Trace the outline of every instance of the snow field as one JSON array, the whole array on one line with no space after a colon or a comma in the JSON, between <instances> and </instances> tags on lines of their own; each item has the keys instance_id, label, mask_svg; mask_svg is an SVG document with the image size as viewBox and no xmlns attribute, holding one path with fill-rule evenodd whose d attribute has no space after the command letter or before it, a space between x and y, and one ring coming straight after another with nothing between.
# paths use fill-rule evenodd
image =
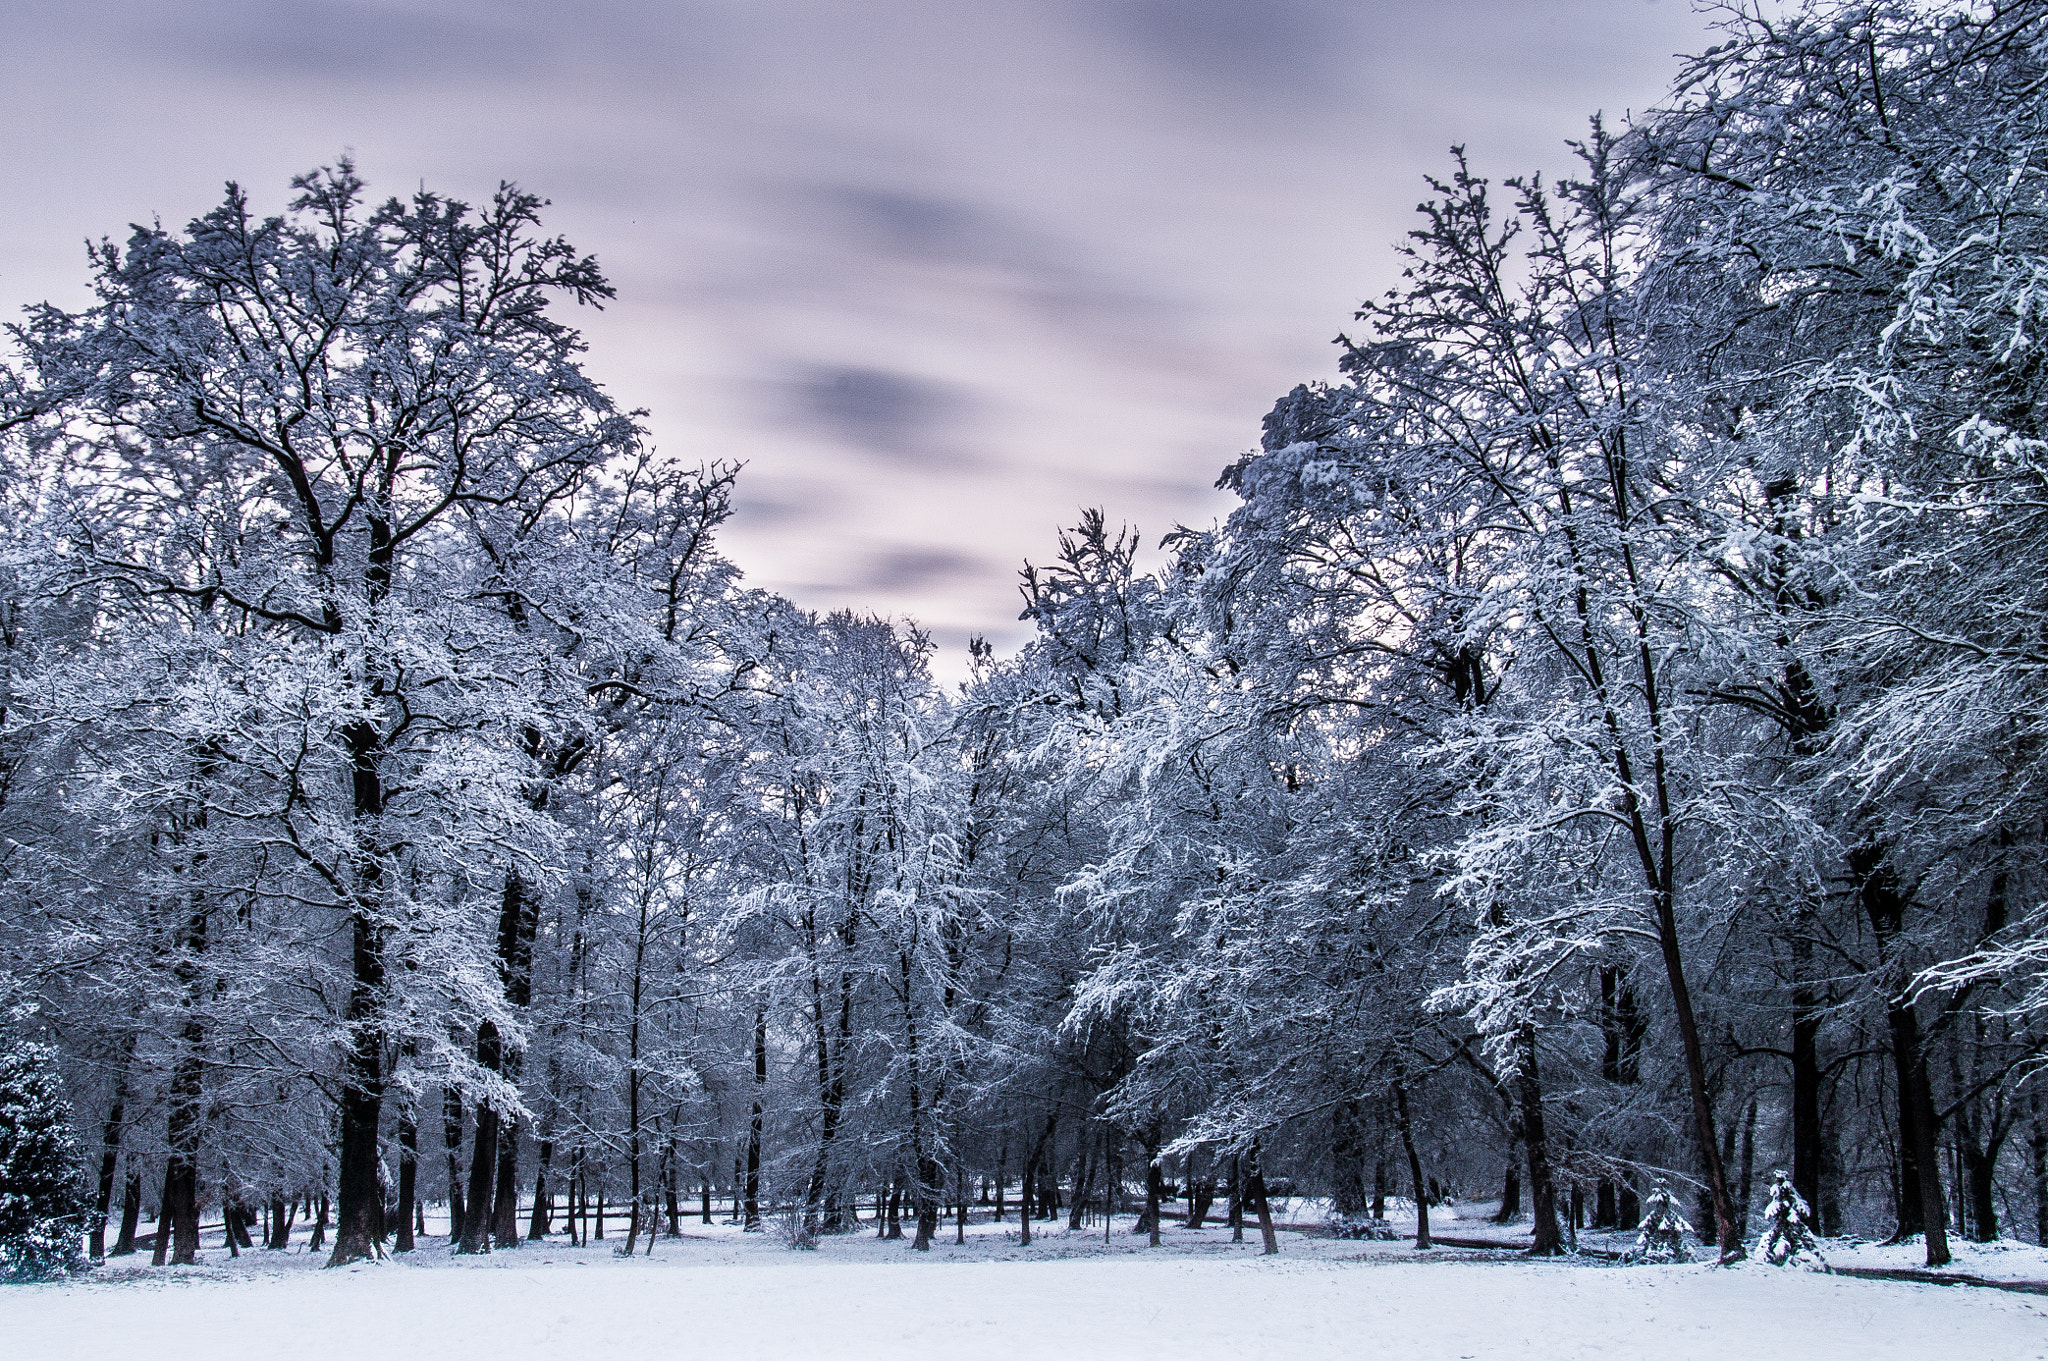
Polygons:
<instances>
[{"instance_id":1,"label":"snow field","mask_svg":"<svg viewBox=\"0 0 2048 1361\"><path fill-rule=\"evenodd\" d=\"M1002 1226L973 1226L966 1247L952 1246L950 1225L930 1257L864 1234L826 1240L817 1253L790 1252L772 1238L694 1224L684 1240L659 1240L654 1259L613 1257L614 1242L577 1250L553 1243L460 1260L436 1240L406 1259L328 1272L309 1254L207 1254L209 1266L171 1271L119 1267L83 1281L0 1291L0 1353L13 1361L88 1361L138 1353L163 1361L277 1353L302 1361L396 1355L560 1361L572 1357L889 1359L916 1356L1202 1361L1399 1354L1434 1361L1658 1356L1663 1361L1751 1355L1871 1361L1957 1354L1992 1361L2048 1359L2048 1298L1993 1291L1862 1281L1758 1267L1616 1267L1444 1258L1420 1264L1396 1245L1361 1245L1283 1235L1283 1256L1265 1259L1219 1232L1168 1231L1168 1247L1149 1251L1120 1224L1106 1250L1100 1232L1049 1231L1024 1250Z\"/></svg>"}]
</instances>

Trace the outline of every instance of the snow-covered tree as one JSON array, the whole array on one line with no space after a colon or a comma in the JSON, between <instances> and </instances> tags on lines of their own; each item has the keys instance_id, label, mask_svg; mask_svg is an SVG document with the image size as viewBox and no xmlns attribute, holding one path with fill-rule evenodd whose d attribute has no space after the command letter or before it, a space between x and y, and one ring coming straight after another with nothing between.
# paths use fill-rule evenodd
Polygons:
<instances>
[{"instance_id":1,"label":"snow-covered tree","mask_svg":"<svg viewBox=\"0 0 2048 1361\"><path fill-rule=\"evenodd\" d=\"M54 1051L49 1046L22 1038L12 1027L0 1037L0 1281L22 1282L42 1280L78 1269L84 1263L80 1245L88 1203L82 1153L70 1127L71 1112L62 1092Z\"/></svg>"},{"instance_id":2,"label":"snow-covered tree","mask_svg":"<svg viewBox=\"0 0 2048 1361\"><path fill-rule=\"evenodd\" d=\"M1768 1199L1762 1211L1764 1229L1754 1248L1755 1259L1774 1266L1791 1265L1814 1269L1826 1269L1826 1263L1809 1223L1811 1209L1791 1183L1786 1173L1781 1170L1774 1172Z\"/></svg>"},{"instance_id":3,"label":"snow-covered tree","mask_svg":"<svg viewBox=\"0 0 2048 1361\"><path fill-rule=\"evenodd\" d=\"M1684 1238L1695 1231L1683 1214L1667 1185L1659 1183L1642 1199L1643 1213L1636 1244L1628 1255L1629 1260L1645 1262L1680 1262L1692 1260Z\"/></svg>"}]
</instances>

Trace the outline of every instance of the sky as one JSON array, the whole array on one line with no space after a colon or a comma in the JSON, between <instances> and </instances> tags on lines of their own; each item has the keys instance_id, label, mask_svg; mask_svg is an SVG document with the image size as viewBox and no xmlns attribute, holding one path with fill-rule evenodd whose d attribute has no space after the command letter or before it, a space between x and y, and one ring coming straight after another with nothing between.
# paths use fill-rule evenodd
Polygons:
<instances>
[{"instance_id":1,"label":"sky","mask_svg":"<svg viewBox=\"0 0 2048 1361\"><path fill-rule=\"evenodd\" d=\"M1703 18L1675 0L581 0L0 0L0 314L37 301L86 306L84 243L144 220L182 226L239 180L263 210L282 208L291 175L352 153L373 191L402 194L422 185L475 202L507 179L552 200L544 222L601 260L618 300L575 317L591 345L586 367L624 406L646 408L652 440L671 455L745 463L724 545L750 580L818 610L847 608L918 619L939 642L938 672L957 677L975 633L1006 649L1022 641L1016 573L1091 505L1156 541L1177 523L1206 524L1229 510L1216 474L1257 441L1260 417L1293 384L1333 375L1333 337L1399 274L1392 249L1454 143L1492 176L1567 166L1565 144L1597 109L1614 119L1657 102L1683 53L1711 42Z\"/></svg>"}]
</instances>

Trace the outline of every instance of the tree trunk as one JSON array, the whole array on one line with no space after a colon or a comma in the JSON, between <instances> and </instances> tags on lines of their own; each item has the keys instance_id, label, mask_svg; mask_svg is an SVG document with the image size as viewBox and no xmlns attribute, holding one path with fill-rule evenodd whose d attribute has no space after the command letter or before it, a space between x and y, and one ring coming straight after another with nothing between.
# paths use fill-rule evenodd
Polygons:
<instances>
[{"instance_id":1,"label":"tree trunk","mask_svg":"<svg viewBox=\"0 0 2048 1361\"><path fill-rule=\"evenodd\" d=\"M1019 1190L1020 1246L1030 1246L1032 1231L1033 1207L1032 1202L1036 1164L1041 1144L1034 1144L1027 1153Z\"/></svg>"},{"instance_id":2,"label":"tree trunk","mask_svg":"<svg viewBox=\"0 0 2048 1361\"><path fill-rule=\"evenodd\" d=\"M1795 1189L1821 1217L1820 1232L1829 1233L1835 1228L1821 1211L1826 1202L1822 1187L1823 1139L1821 1108L1821 1073L1817 1045L1824 999L1813 980L1811 926L1803 916L1792 944L1793 968L1791 1051L1792 1182Z\"/></svg>"},{"instance_id":3,"label":"tree trunk","mask_svg":"<svg viewBox=\"0 0 2048 1361\"><path fill-rule=\"evenodd\" d=\"M1694 1131L1705 1172L1706 1190L1712 1201L1721 1261L1739 1261L1745 1253L1717 1141L1704 1050L1684 968L1676 921L1674 892L1667 878L1653 892L1661 951L1680 1039L1692 1108ZM1538 1200L1546 1194L1541 1187L1531 1187Z\"/></svg>"},{"instance_id":4,"label":"tree trunk","mask_svg":"<svg viewBox=\"0 0 2048 1361\"><path fill-rule=\"evenodd\" d=\"M964 1163L956 1168L955 1181L955 1189L956 1245L963 1245L965 1241L965 1230L968 1218L966 1178Z\"/></svg>"},{"instance_id":5,"label":"tree trunk","mask_svg":"<svg viewBox=\"0 0 2048 1361\"><path fill-rule=\"evenodd\" d=\"M1115 1215L1120 1210L1124 1189L1124 1181L1120 1133L1112 1126L1105 1122L1103 1129L1104 1209L1104 1235L1107 1243Z\"/></svg>"},{"instance_id":6,"label":"tree trunk","mask_svg":"<svg viewBox=\"0 0 2048 1361\"><path fill-rule=\"evenodd\" d=\"M2030 1096L2031 1127L2029 1143L2031 1155L2033 1189L2036 1197L2036 1232L2038 1245L2048 1248L2048 1121L2044 1121L2042 1098L2037 1094Z\"/></svg>"},{"instance_id":7,"label":"tree trunk","mask_svg":"<svg viewBox=\"0 0 2048 1361\"><path fill-rule=\"evenodd\" d=\"M1020 1188L1020 1219L1023 1245L1029 1243L1034 1212L1049 1216L1050 1208L1042 1203L1042 1189L1037 1182L1057 1127L1058 1113L1056 1109L1048 1112L1045 1123L1027 1156Z\"/></svg>"},{"instance_id":8,"label":"tree trunk","mask_svg":"<svg viewBox=\"0 0 2048 1361\"><path fill-rule=\"evenodd\" d=\"M489 1254L499 1135L499 1115L490 1100L477 1101L464 1217L456 1246L459 1255ZM492 1073L499 1072L502 1062L498 1032L494 1024L486 1020L480 1026L475 1050L479 1066Z\"/></svg>"},{"instance_id":9,"label":"tree trunk","mask_svg":"<svg viewBox=\"0 0 2048 1361\"><path fill-rule=\"evenodd\" d=\"M580 1143L572 1148L565 1211L568 1221L572 1247L585 1241L583 1232L584 1210L584 1171L585 1155L583 1147Z\"/></svg>"},{"instance_id":10,"label":"tree trunk","mask_svg":"<svg viewBox=\"0 0 2048 1361\"><path fill-rule=\"evenodd\" d=\"M552 1139L543 1139L539 1147L534 1196L528 1231L529 1241L543 1241L551 1231L553 1198L548 1179L553 1151Z\"/></svg>"},{"instance_id":11,"label":"tree trunk","mask_svg":"<svg viewBox=\"0 0 2048 1361\"><path fill-rule=\"evenodd\" d=\"M1999 1223L1995 1200L1996 1190L1995 1170L2003 1139L1998 1131L1980 1131L1977 1120L1969 1117L1974 1103L1966 1103L1954 1121L1956 1149L1960 1157L1968 1234L1976 1242L1996 1242L1999 1236Z\"/></svg>"},{"instance_id":12,"label":"tree trunk","mask_svg":"<svg viewBox=\"0 0 2048 1361\"><path fill-rule=\"evenodd\" d=\"M1368 1145L1363 1107L1357 1100L1344 1100L1332 1107L1331 1150L1332 1174L1331 1191L1332 1207L1337 1216L1355 1218L1363 1215L1369 1204L1369 1192L1366 1184Z\"/></svg>"},{"instance_id":13,"label":"tree trunk","mask_svg":"<svg viewBox=\"0 0 2048 1361\"><path fill-rule=\"evenodd\" d=\"M346 1039L342 1052L335 1236L330 1267L381 1255L382 1191L378 1180L380 1119L385 1085L385 1039L381 1020L386 982L386 928L383 924L384 869L379 848L362 839L384 812L385 794L382 778L383 735L368 720L359 720L343 730L352 765L352 815L358 834L353 902L349 906L351 980L345 1009Z\"/></svg>"},{"instance_id":14,"label":"tree trunk","mask_svg":"<svg viewBox=\"0 0 2048 1361\"><path fill-rule=\"evenodd\" d=\"M452 1087L444 1087L443 1112L443 1128L447 1183L447 1199L449 1210L449 1235L451 1242L459 1239L465 1219L465 1206L460 1175L460 1155L463 1118L462 1103L459 1091Z\"/></svg>"},{"instance_id":15,"label":"tree trunk","mask_svg":"<svg viewBox=\"0 0 2048 1361\"><path fill-rule=\"evenodd\" d=\"M493 1232L494 1246L500 1248L517 1248L521 1242L516 1181L520 1124L515 1116L501 1122L493 1199Z\"/></svg>"},{"instance_id":16,"label":"tree trunk","mask_svg":"<svg viewBox=\"0 0 2048 1361\"><path fill-rule=\"evenodd\" d=\"M1088 1203L1093 1191L1093 1179L1096 1174L1095 1164L1091 1158L1085 1134L1077 1139L1073 1193L1069 1209L1068 1226L1070 1232L1078 1232L1083 1226Z\"/></svg>"},{"instance_id":17,"label":"tree trunk","mask_svg":"<svg viewBox=\"0 0 2048 1361\"><path fill-rule=\"evenodd\" d=\"M928 1251L935 1237L939 1216L938 1203L941 1190L943 1173L937 1162L927 1153L917 1160L918 1178L916 1201L916 1235L912 1246L919 1250Z\"/></svg>"},{"instance_id":18,"label":"tree trunk","mask_svg":"<svg viewBox=\"0 0 2048 1361\"><path fill-rule=\"evenodd\" d=\"M377 1021L384 987L384 930L375 920L359 915L352 920L352 982L347 1010L350 1039L343 1051L336 1217L331 1267L374 1258L381 1252L381 1189L378 1182L379 1128L384 1087L383 1036Z\"/></svg>"},{"instance_id":19,"label":"tree trunk","mask_svg":"<svg viewBox=\"0 0 2048 1361\"><path fill-rule=\"evenodd\" d=\"M325 1180L326 1169L322 1168L322 1185L317 1197L317 1216L309 1239L308 1252L318 1252L325 1243L330 1221L332 1207Z\"/></svg>"},{"instance_id":20,"label":"tree trunk","mask_svg":"<svg viewBox=\"0 0 2048 1361\"><path fill-rule=\"evenodd\" d=\"M840 1112L840 1093L835 1092L832 1077L833 1072L821 980L814 966L810 977L816 1070L820 1115L819 1138L802 1210L805 1226L813 1234L820 1229L834 1143L836 1139Z\"/></svg>"},{"instance_id":21,"label":"tree trunk","mask_svg":"<svg viewBox=\"0 0 2048 1361\"><path fill-rule=\"evenodd\" d=\"M132 1255L136 1250L136 1237L142 1205L142 1178L134 1168L134 1155L129 1155L129 1170L124 1180L121 1224L115 1245L110 1251L109 1256Z\"/></svg>"},{"instance_id":22,"label":"tree trunk","mask_svg":"<svg viewBox=\"0 0 2048 1361\"><path fill-rule=\"evenodd\" d=\"M1158 1156L1158 1136L1152 1135L1143 1145L1146 1156L1146 1207L1145 1212L1148 1246L1157 1247L1161 1245L1162 1237L1161 1214L1163 1179Z\"/></svg>"},{"instance_id":23,"label":"tree trunk","mask_svg":"<svg viewBox=\"0 0 2048 1361\"><path fill-rule=\"evenodd\" d=\"M1504 1173L1502 1198L1500 1208L1492 1218L1492 1222L1503 1225L1512 1223L1521 1213L1521 1177L1518 1159L1511 1154Z\"/></svg>"},{"instance_id":24,"label":"tree trunk","mask_svg":"<svg viewBox=\"0 0 2048 1361\"><path fill-rule=\"evenodd\" d=\"M1909 1208L1918 1208L1928 1267L1942 1266L1951 1261L1946 1232L1947 1218L1937 1153L1937 1131L1916 1009L1902 990L1886 996L1885 1005L1900 1096L1900 1235L1908 1232ZM1868 841L1852 850L1849 857L1852 878L1878 939L1881 960L1890 965L1894 942L1902 927L1907 904L1905 892L1881 848Z\"/></svg>"},{"instance_id":25,"label":"tree trunk","mask_svg":"<svg viewBox=\"0 0 2048 1361\"><path fill-rule=\"evenodd\" d=\"M1215 1200L1216 1181L1212 1171L1198 1177L1195 1170L1200 1153L1199 1148L1188 1155L1184 1175L1187 1182L1188 1211L1186 1227L1191 1230L1202 1228Z\"/></svg>"},{"instance_id":26,"label":"tree trunk","mask_svg":"<svg viewBox=\"0 0 2048 1361\"><path fill-rule=\"evenodd\" d=\"M1428 1213L1428 1194L1413 1133L1405 1082L1397 1078L1394 1083L1398 1128L1411 1172L1411 1186L1416 1216L1416 1235L1415 1244L1418 1249L1427 1249L1431 1247ZM1531 1147L1537 1142L1532 1138Z\"/></svg>"},{"instance_id":27,"label":"tree trunk","mask_svg":"<svg viewBox=\"0 0 2048 1361\"><path fill-rule=\"evenodd\" d=\"M666 1215L666 1237L681 1238L681 1219L682 1215L678 1174L678 1157L673 1130L664 1145L660 1163L660 1187Z\"/></svg>"},{"instance_id":28,"label":"tree trunk","mask_svg":"<svg viewBox=\"0 0 2048 1361\"><path fill-rule=\"evenodd\" d=\"M400 1156L395 1250L407 1253L415 1249L414 1228L417 1189L418 1133L416 1110L409 1099L399 1119L398 1132Z\"/></svg>"},{"instance_id":29,"label":"tree trunk","mask_svg":"<svg viewBox=\"0 0 2048 1361\"><path fill-rule=\"evenodd\" d=\"M137 1036L131 1031L124 1041L111 1104L102 1128L102 1144L88 1255L97 1261L105 1257L105 1229L110 1210L123 1133L125 1108L128 1093L129 1071Z\"/></svg>"},{"instance_id":30,"label":"tree trunk","mask_svg":"<svg viewBox=\"0 0 2048 1361\"><path fill-rule=\"evenodd\" d=\"M172 1218L170 1206L169 1182L170 1174L167 1167L165 1187L160 1195L156 1230L153 1236L152 1266L163 1266L168 1264L172 1232Z\"/></svg>"},{"instance_id":31,"label":"tree trunk","mask_svg":"<svg viewBox=\"0 0 2048 1361\"><path fill-rule=\"evenodd\" d=\"M1528 1159L1532 1223L1531 1256L1557 1255L1563 1251L1556 1211L1556 1189L1549 1156L1545 1115L1542 1102L1535 1025L1524 1022L1516 1034L1517 1071L1515 1080L1523 1144Z\"/></svg>"},{"instance_id":32,"label":"tree trunk","mask_svg":"<svg viewBox=\"0 0 2048 1361\"><path fill-rule=\"evenodd\" d=\"M1227 1222L1232 1232L1232 1243L1244 1242L1244 1183L1241 1154L1233 1154L1229 1165L1228 1184Z\"/></svg>"},{"instance_id":33,"label":"tree trunk","mask_svg":"<svg viewBox=\"0 0 2048 1361\"><path fill-rule=\"evenodd\" d=\"M1279 1249L1260 1161L1260 1145L1254 1140L1250 1150L1246 1172L1246 1190L1258 1218L1262 1241L1262 1255L1277 1255Z\"/></svg>"},{"instance_id":34,"label":"tree trunk","mask_svg":"<svg viewBox=\"0 0 2048 1361\"><path fill-rule=\"evenodd\" d=\"M1746 1237L1751 1205L1751 1189L1754 1184L1754 1139L1759 1103L1757 1097L1752 1097L1747 1108L1742 1132L1739 1191L1736 1209L1739 1223Z\"/></svg>"},{"instance_id":35,"label":"tree trunk","mask_svg":"<svg viewBox=\"0 0 2048 1361\"><path fill-rule=\"evenodd\" d=\"M743 1232L759 1232L762 1228L759 1198L765 1092L768 1074L767 1051L767 1004L764 997L756 1003L754 1035L754 1091L746 1150L744 1218Z\"/></svg>"},{"instance_id":36,"label":"tree trunk","mask_svg":"<svg viewBox=\"0 0 2048 1361\"><path fill-rule=\"evenodd\" d=\"M188 1026L187 1047L176 1064L170 1086L169 1151L164 1192L164 1210L173 1228L174 1246L170 1261L171 1265L196 1264L199 1247L199 1210L197 1196L197 1154L201 1128L200 1101L200 1063L196 1051L188 1044L192 1037Z\"/></svg>"}]
</instances>

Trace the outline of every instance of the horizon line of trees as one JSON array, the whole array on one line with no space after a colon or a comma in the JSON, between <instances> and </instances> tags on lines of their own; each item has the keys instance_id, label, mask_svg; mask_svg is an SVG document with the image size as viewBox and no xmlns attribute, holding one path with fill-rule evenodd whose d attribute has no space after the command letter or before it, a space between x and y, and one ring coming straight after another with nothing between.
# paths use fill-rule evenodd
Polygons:
<instances>
[{"instance_id":1,"label":"horizon line of trees","mask_svg":"<svg viewBox=\"0 0 2048 1361\"><path fill-rule=\"evenodd\" d=\"M1593 119L1569 178L1486 180L1459 149L1421 207L1394 290L1360 308L1332 379L1287 393L1221 482L1239 501L1221 524L1173 531L1164 568L1138 571L1139 536L1091 510L1020 583L1034 639L1009 659L976 640L965 685L939 686L915 626L852 613L819 615L749 586L715 546L738 469L664 459L589 377L560 306L612 296L595 262L540 229L540 200L508 185L482 207L421 193L376 204L348 161L300 177L283 215L259 217L239 188L181 232L152 226L93 249L94 307L31 309L0 378L0 970L17 1031L53 1045L80 1126L91 1253L132 1251L151 1212L157 1261L195 1261L204 1206L236 1244L282 1247L306 1214L338 1264L415 1246L431 1198L465 1253L625 1218L627 1252L718 1194L750 1228L784 1212L799 1236L875 1221L929 1247L943 1212L1115 1214L1135 1181L1155 1244L1176 1191L1198 1225L1219 1196L1273 1239L1269 1174L1364 1222L1400 1191L1427 1246L1431 1203L1496 1195L1541 1255L1587 1228L1631 1228L1655 1180L1694 1187L1702 1236L1737 1258L1780 1166L1827 1234L1920 1235L1938 1265L1950 1235L2048 1234L2048 899L2041 854L2048 831L2048 362L2048 0L1820 0L1781 8L1739 2L1659 107L1617 129Z\"/></svg>"}]
</instances>

